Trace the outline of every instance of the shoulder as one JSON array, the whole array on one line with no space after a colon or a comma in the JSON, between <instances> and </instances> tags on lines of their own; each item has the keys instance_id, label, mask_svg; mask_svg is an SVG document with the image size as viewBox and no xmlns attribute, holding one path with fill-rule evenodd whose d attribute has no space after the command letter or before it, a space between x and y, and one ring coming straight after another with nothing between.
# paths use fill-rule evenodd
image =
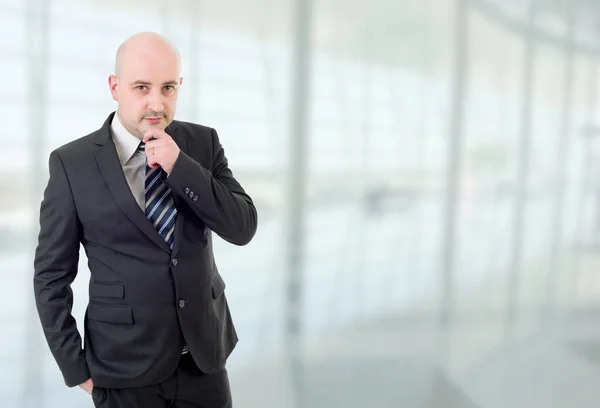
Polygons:
<instances>
[{"instance_id":1,"label":"shoulder","mask_svg":"<svg viewBox=\"0 0 600 408\"><path fill-rule=\"evenodd\" d=\"M212 145L215 137L216 139L216 132L214 128L200 124L190 122L175 120L174 119L173 123L176 127L176 132L185 137L187 143L188 142L203 144L208 144Z\"/></svg>"},{"instance_id":2,"label":"shoulder","mask_svg":"<svg viewBox=\"0 0 600 408\"><path fill-rule=\"evenodd\" d=\"M89 159L88 154L93 154L97 145L105 145L110 139L110 132L111 122L114 117L114 111L104 120L104 122L100 127L85 135L77 138L56 148L52 151L51 155L57 155L64 159L65 158L80 158Z\"/></svg>"},{"instance_id":3,"label":"shoulder","mask_svg":"<svg viewBox=\"0 0 600 408\"><path fill-rule=\"evenodd\" d=\"M67 159L71 159L84 156L88 153L92 153L94 144L99 131L95 131L91 133L82 137L80 137L56 148L51 154L59 155L63 160Z\"/></svg>"}]
</instances>

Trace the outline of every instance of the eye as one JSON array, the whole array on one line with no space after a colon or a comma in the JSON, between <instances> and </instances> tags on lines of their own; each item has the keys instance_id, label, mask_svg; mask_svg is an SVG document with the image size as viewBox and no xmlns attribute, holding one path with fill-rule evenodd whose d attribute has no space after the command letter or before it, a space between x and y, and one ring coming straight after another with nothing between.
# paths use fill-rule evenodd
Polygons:
<instances>
[{"instance_id":1,"label":"eye","mask_svg":"<svg viewBox=\"0 0 600 408\"><path fill-rule=\"evenodd\" d=\"M170 85L168 85L164 87L164 89L166 92L170 92L174 90L174 86Z\"/></svg>"},{"instance_id":2,"label":"eye","mask_svg":"<svg viewBox=\"0 0 600 408\"><path fill-rule=\"evenodd\" d=\"M147 86L143 85L139 85L135 87L137 89L141 91L145 91L147 88Z\"/></svg>"}]
</instances>

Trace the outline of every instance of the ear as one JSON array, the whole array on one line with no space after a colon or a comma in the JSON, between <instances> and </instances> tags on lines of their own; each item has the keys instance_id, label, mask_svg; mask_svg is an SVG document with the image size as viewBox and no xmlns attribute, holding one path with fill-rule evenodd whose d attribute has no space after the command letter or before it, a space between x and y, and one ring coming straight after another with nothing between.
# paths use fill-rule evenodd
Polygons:
<instances>
[{"instance_id":1,"label":"ear","mask_svg":"<svg viewBox=\"0 0 600 408\"><path fill-rule=\"evenodd\" d=\"M113 100L118 102L118 96L119 86L117 77L114 75L110 75L108 79L109 87Z\"/></svg>"},{"instance_id":2,"label":"ear","mask_svg":"<svg viewBox=\"0 0 600 408\"><path fill-rule=\"evenodd\" d=\"M183 79L184 78L180 77L180 81L179 84L182 85Z\"/></svg>"}]
</instances>

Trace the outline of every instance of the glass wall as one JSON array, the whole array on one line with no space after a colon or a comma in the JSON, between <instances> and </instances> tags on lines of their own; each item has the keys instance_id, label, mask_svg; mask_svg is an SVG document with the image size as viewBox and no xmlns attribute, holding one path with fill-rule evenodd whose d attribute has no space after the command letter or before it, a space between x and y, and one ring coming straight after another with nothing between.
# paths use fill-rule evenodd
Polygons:
<instances>
[{"instance_id":1,"label":"glass wall","mask_svg":"<svg viewBox=\"0 0 600 408\"><path fill-rule=\"evenodd\" d=\"M9 407L93 406L82 390L66 388L43 338L32 295L33 254L37 240L39 203L48 177L48 154L59 146L96 130L116 107L106 84L119 43L138 31L152 30L167 35L182 52L184 80L176 119L201 123L217 130L235 176L254 199L259 213L259 230L251 244L238 248L215 237L216 264L227 283L227 295L241 342L228 363L236 406L320 407L331 406L397 406L517 406L535 391L501 392L518 368L505 366L502 383L491 384L495 358L509 361L506 353L527 338L540 345L539 335L571 323L571 315L597 306L600 287L594 273L600 242L598 208L598 39L593 27L599 14L591 2L456 0L390 1L152 1L3 0L0 4L0 70L6 80L0 98L5 124L1 139L0 255L5 296L0 297L0 406ZM82 329L90 274L83 251L74 287L74 313ZM552 367L567 376L569 364ZM526 406L546 406L542 398ZM542 391L552 381L535 383Z\"/></svg>"}]
</instances>

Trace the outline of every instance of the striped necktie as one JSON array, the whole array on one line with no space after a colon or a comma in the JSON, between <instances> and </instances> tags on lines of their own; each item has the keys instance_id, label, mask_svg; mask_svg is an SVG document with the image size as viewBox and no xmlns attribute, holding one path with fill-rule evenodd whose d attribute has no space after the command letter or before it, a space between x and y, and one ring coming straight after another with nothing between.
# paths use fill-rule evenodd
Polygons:
<instances>
[{"instance_id":1,"label":"striped necktie","mask_svg":"<svg viewBox=\"0 0 600 408\"><path fill-rule=\"evenodd\" d=\"M152 168L146 164L145 169L145 192L146 216L153 225L160 235L167 243L173 250L175 223L177 212L171 190L161 179L162 167ZM137 150L145 151L145 143L141 142Z\"/></svg>"}]
</instances>

